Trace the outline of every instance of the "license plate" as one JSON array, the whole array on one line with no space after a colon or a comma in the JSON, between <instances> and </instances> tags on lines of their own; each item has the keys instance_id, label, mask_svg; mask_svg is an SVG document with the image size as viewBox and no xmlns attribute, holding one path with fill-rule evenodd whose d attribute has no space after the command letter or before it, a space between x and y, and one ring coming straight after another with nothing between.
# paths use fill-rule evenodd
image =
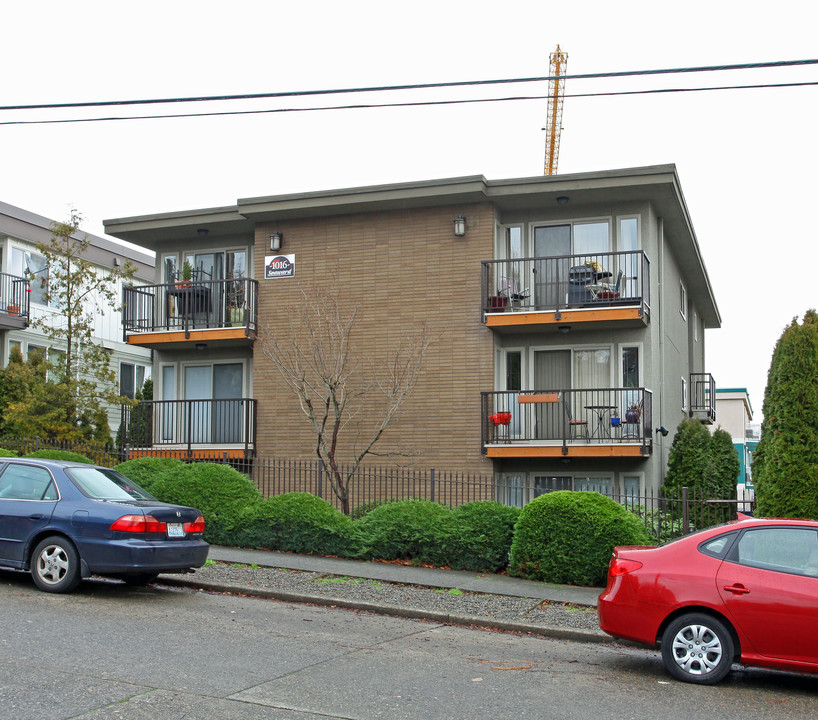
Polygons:
<instances>
[{"instance_id":1,"label":"license plate","mask_svg":"<svg viewBox=\"0 0 818 720\"><path fill-rule=\"evenodd\" d=\"M168 537L185 537L184 527L182 523L167 523L167 529Z\"/></svg>"}]
</instances>

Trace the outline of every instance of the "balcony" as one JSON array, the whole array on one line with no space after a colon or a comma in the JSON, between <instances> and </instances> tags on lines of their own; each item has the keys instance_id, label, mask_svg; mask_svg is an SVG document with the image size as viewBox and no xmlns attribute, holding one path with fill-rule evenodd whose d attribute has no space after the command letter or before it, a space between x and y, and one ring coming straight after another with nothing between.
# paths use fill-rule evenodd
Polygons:
<instances>
[{"instance_id":1,"label":"balcony","mask_svg":"<svg viewBox=\"0 0 818 720\"><path fill-rule=\"evenodd\" d=\"M652 448L652 392L644 388L615 388L609 389L538 390L511 392L482 392L482 446L484 454L492 458L587 458L644 457L650 455Z\"/></svg>"},{"instance_id":2,"label":"balcony","mask_svg":"<svg viewBox=\"0 0 818 720\"><path fill-rule=\"evenodd\" d=\"M223 280L197 280L159 285L133 286L124 288L123 303L123 333L126 343L150 347L165 346L169 343L201 342L230 343L253 341L257 333L257 321L258 281L246 278Z\"/></svg>"},{"instance_id":3,"label":"balcony","mask_svg":"<svg viewBox=\"0 0 818 720\"><path fill-rule=\"evenodd\" d=\"M29 281L22 277L11 275L7 273L0 273L0 329L18 329L27 327L29 323L30 303L30 286Z\"/></svg>"},{"instance_id":4,"label":"balcony","mask_svg":"<svg viewBox=\"0 0 818 720\"><path fill-rule=\"evenodd\" d=\"M716 387L714 378L708 373L690 373L690 402L689 417L699 420L703 424L713 425L716 418L715 406L716 396Z\"/></svg>"},{"instance_id":5,"label":"balcony","mask_svg":"<svg viewBox=\"0 0 818 720\"><path fill-rule=\"evenodd\" d=\"M485 325L501 332L519 332L527 330L564 327L578 323L588 324L582 326L646 326L650 315L650 265L643 251L629 252L482 261L482 308Z\"/></svg>"},{"instance_id":6,"label":"balcony","mask_svg":"<svg viewBox=\"0 0 818 720\"><path fill-rule=\"evenodd\" d=\"M215 399L207 400L143 401L136 405L122 407L120 442L130 458L143 457L173 457L183 459L249 459L255 452L257 403L256 399Z\"/></svg>"}]
</instances>

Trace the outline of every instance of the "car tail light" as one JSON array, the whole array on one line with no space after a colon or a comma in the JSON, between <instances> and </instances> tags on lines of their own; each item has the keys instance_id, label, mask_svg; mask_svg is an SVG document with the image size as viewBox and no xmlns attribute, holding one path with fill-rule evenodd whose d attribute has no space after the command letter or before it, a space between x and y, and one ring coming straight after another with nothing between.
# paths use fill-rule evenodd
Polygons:
<instances>
[{"instance_id":1,"label":"car tail light","mask_svg":"<svg viewBox=\"0 0 818 720\"><path fill-rule=\"evenodd\" d=\"M205 528L205 521L203 516L198 516L194 522L189 522L184 524L184 528L186 533L203 533Z\"/></svg>"},{"instance_id":2,"label":"car tail light","mask_svg":"<svg viewBox=\"0 0 818 720\"><path fill-rule=\"evenodd\" d=\"M110 529L114 531L134 533L163 533L167 531L167 524L159 521L151 515L125 515L113 523Z\"/></svg>"},{"instance_id":3,"label":"car tail light","mask_svg":"<svg viewBox=\"0 0 818 720\"><path fill-rule=\"evenodd\" d=\"M642 563L634 560L613 557L609 566L609 575L612 577L623 575L637 570L642 567Z\"/></svg>"}]
</instances>

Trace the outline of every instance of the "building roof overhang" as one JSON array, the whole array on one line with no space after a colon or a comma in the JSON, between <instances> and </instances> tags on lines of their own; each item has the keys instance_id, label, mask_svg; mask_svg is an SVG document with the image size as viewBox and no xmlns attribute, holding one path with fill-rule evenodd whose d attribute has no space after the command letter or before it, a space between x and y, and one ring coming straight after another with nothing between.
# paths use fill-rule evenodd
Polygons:
<instances>
[{"instance_id":1,"label":"building roof overhang","mask_svg":"<svg viewBox=\"0 0 818 720\"><path fill-rule=\"evenodd\" d=\"M501 213L536 206L556 206L558 197L567 196L575 209L600 203L612 203L638 200L650 202L663 224L665 236L678 262L688 290L695 299L706 327L720 327L721 320L674 164L645 167L514 179L488 180L481 175L247 198L241 198L232 206L105 220L105 233L158 251L195 238L199 228L206 228L210 237L252 237L257 224L295 219L333 216L439 206L463 206L478 203L489 203Z\"/></svg>"}]
</instances>

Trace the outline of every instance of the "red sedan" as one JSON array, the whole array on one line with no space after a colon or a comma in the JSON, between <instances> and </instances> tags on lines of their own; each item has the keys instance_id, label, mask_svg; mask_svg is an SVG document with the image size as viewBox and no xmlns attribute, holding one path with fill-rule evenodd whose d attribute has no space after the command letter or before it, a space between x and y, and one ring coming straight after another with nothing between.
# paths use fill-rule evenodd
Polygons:
<instances>
[{"instance_id":1,"label":"red sedan","mask_svg":"<svg viewBox=\"0 0 818 720\"><path fill-rule=\"evenodd\" d=\"M610 635L650 646L660 646L665 667L676 679L701 684L716 684L728 674L733 663L804 672L818 673L818 521L744 518L738 521L701 531L658 547L615 547L609 567L607 587L599 597L599 621L601 629Z\"/></svg>"}]
</instances>

